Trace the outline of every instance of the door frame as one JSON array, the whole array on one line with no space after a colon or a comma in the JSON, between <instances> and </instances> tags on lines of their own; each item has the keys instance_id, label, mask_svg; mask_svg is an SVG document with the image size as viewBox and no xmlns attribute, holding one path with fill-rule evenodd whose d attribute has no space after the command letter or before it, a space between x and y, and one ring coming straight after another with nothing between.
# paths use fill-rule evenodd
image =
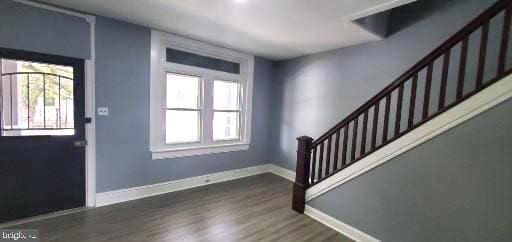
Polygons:
<instances>
[{"instance_id":1,"label":"door frame","mask_svg":"<svg viewBox=\"0 0 512 242\"><path fill-rule=\"evenodd\" d=\"M85 61L85 117L91 118L91 122L85 124L85 137L87 141L85 164L85 187L86 191L85 206L91 208L96 206L96 136L95 101L95 65L96 61L95 42L95 34L96 16L85 14L37 2L33 2L28 0L12 0L16 2L34 7L81 18L90 25L90 59Z\"/></svg>"}]
</instances>

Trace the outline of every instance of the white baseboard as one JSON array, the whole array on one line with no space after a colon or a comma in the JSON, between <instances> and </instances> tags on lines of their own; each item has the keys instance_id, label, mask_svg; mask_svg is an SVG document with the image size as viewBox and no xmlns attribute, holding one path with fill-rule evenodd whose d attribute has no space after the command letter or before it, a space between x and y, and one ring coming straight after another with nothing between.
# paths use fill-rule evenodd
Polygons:
<instances>
[{"instance_id":1,"label":"white baseboard","mask_svg":"<svg viewBox=\"0 0 512 242\"><path fill-rule=\"evenodd\" d=\"M336 231L357 242L378 242L380 241L371 236L365 233L332 217L308 205L306 205L305 209L304 214L331 228Z\"/></svg>"},{"instance_id":2,"label":"white baseboard","mask_svg":"<svg viewBox=\"0 0 512 242\"><path fill-rule=\"evenodd\" d=\"M266 164L262 165L216 173L184 179L144 186L130 188L107 192L100 193L96 195L96 206L99 207L138 199L196 187L220 182L232 180L264 173L272 173L282 177L293 182L295 178L295 173L289 170L273 164ZM43 215L13 221L4 223L0 223L0 228L4 228L27 223L83 211L90 209L91 208L83 208L71 209Z\"/></svg>"},{"instance_id":3,"label":"white baseboard","mask_svg":"<svg viewBox=\"0 0 512 242\"><path fill-rule=\"evenodd\" d=\"M347 182L381 165L399 155L437 136L495 106L507 100L512 97L512 75L510 75L488 87L460 104L443 113L393 142L387 145L352 165L310 188L306 192L306 201L309 201L329 191L334 188Z\"/></svg>"},{"instance_id":4,"label":"white baseboard","mask_svg":"<svg viewBox=\"0 0 512 242\"><path fill-rule=\"evenodd\" d=\"M96 206L99 207L118 203L167 193L206 185L220 182L227 181L269 172L293 181L295 177L294 172L288 170L272 164L265 164L246 168L216 173L178 180L155 184L118 190L114 191L100 193L96 195Z\"/></svg>"},{"instance_id":5,"label":"white baseboard","mask_svg":"<svg viewBox=\"0 0 512 242\"><path fill-rule=\"evenodd\" d=\"M269 168L269 172L282 177L292 182L296 181L295 180L295 172L279 166L273 164L269 164L268 166Z\"/></svg>"}]
</instances>

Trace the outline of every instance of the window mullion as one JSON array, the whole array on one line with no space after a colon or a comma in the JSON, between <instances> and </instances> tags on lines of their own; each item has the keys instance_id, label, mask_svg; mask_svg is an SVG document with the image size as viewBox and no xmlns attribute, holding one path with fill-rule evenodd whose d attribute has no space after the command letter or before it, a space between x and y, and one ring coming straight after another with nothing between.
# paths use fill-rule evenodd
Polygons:
<instances>
[{"instance_id":1,"label":"window mullion","mask_svg":"<svg viewBox=\"0 0 512 242\"><path fill-rule=\"evenodd\" d=\"M202 142L205 144L212 144L213 142L213 85L213 81L209 75L205 75L203 79L203 103L204 105L202 114L204 118L202 119L203 131L203 138Z\"/></svg>"},{"instance_id":2,"label":"window mullion","mask_svg":"<svg viewBox=\"0 0 512 242\"><path fill-rule=\"evenodd\" d=\"M245 138L245 127L244 129L245 121L245 111L244 107L245 103L244 102L245 98L244 93L244 82L240 81L242 82L239 82L238 95L239 98L238 103L239 116L238 119L238 131L240 140L244 140Z\"/></svg>"}]
</instances>

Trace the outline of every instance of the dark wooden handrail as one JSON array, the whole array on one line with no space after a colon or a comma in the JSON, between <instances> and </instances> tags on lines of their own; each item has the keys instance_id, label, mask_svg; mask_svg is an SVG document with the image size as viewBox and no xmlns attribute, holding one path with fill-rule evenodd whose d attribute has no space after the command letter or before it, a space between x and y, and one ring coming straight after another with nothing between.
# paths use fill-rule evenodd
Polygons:
<instances>
[{"instance_id":1,"label":"dark wooden handrail","mask_svg":"<svg viewBox=\"0 0 512 242\"><path fill-rule=\"evenodd\" d=\"M500 0L495 4L481 14L460 30L457 32L446 41L413 66L398 78L387 86L377 94L371 98L352 113L318 138L314 140L313 145L317 145L321 142L326 140L330 136L349 122L369 108L373 106L376 102L383 98L389 93L395 89L402 83L403 83L419 72L429 64L435 60L461 41L503 10L506 6L510 4L511 0Z\"/></svg>"},{"instance_id":2,"label":"dark wooden handrail","mask_svg":"<svg viewBox=\"0 0 512 242\"><path fill-rule=\"evenodd\" d=\"M496 82L506 76L512 73L512 69L506 66L512 16L512 0L499 0L457 32L378 93L325 133L315 140L305 136L299 138L299 148L297 154L297 173L297 177L294 188L294 209L299 212L303 212L305 190L315 185L364 158L370 154L392 142ZM499 21L490 21L504 11L497 66L487 66L491 57L487 56L488 41L490 24ZM469 39L478 29L481 29L476 76L474 87L465 93L467 76ZM454 101L447 102L447 90L448 83L453 83L456 87ZM450 65L452 49L460 44L459 61L454 65ZM441 78L437 79L433 77L435 67L434 62L438 60L442 60ZM490 68L497 68L496 75L484 81L484 72ZM416 117L415 109L419 100L422 108L420 115ZM418 87L424 87L423 98L419 99L417 92ZM440 80L440 89L432 89L433 81ZM422 70L426 72L424 82L417 77ZM391 110L392 96L396 98L394 114ZM450 71L456 74L457 78L452 80L447 77ZM436 97L438 101L437 105L434 109L431 103ZM409 109L404 113L402 109L404 104L409 105ZM410 90L410 96L404 97L405 90ZM380 121L379 112L383 112L384 119ZM392 117L395 121L394 125L389 123ZM382 130L381 138L378 135L378 130ZM458 69L452 71L451 66ZM372 113L372 121L368 118ZM371 126L371 134L367 131ZM376 143L380 138L381 144ZM406 123L402 126L402 119ZM410 81L411 85L406 86Z\"/></svg>"}]
</instances>

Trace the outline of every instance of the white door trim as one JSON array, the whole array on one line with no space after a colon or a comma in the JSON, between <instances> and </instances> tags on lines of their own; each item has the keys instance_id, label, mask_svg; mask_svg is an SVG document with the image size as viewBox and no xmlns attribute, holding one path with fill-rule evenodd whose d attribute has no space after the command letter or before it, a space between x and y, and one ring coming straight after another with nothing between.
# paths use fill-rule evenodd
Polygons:
<instances>
[{"instance_id":1,"label":"white door trim","mask_svg":"<svg viewBox=\"0 0 512 242\"><path fill-rule=\"evenodd\" d=\"M95 16L88 16L87 21L90 25L91 60L86 60L86 82L85 87L86 91L85 104L86 102L85 113L86 117L90 118L92 122L86 125L86 139L88 143L86 147L86 207L95 207L96 199L96 136L95 101L95 65L96 61L95 44L95 28L96 20Z\"/></svg>"},{"instance_id":2,"label":"white door trim","mask_svg":"<svg viewBox=\"0 0 512 242\"><path fill-rule=\"evenodd\" d=\"M512 74L507 76L454 107L436 117L391 143L371 154L354 164L310 188L306 192L306 201L309 201L361 175L381 165L403 153L445 132L491 108L507 100L512 97Z\"/></svg>"},{"instance_id":3,"label":"white door trim","mask_svg":"<svg viewBox=\"0 0 512 242\"><path fill-rule=\"evenodd\" d=\"M68 15L83 18L90 26L90 60L86 60L85 69L85 116L91 118L92 122L86 125L85 129L87 142L86 151L85 173L86 181L86 199L85 203L86 207L95 207L96 187L96 143L95 120L95 65L96 61L95 46L95 30L96 16L85 14L48 5L41 3L25 0L12 0L15 2Z\"/></svg>"}]
</instances>

